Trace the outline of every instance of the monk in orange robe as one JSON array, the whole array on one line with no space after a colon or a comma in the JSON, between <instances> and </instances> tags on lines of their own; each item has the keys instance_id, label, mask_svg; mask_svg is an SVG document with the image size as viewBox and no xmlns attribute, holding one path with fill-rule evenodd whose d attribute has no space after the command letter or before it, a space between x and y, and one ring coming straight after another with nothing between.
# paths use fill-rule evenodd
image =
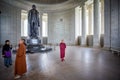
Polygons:
<instances>
[{"instance_id":1,"label":"monk in orange robe","mask_svg":"<svg viewBox=\"0 0 120 80\"><path fill-rule=\"evenodd\" d=\"M24 41L21 39L19 42L19 47L16 54L15 67L15 79L20 78L23 74L27 72L26 63L26 48L24 44Z\"/></svg>"},{"instance_id":2,"label":"monk in orange robe","mask_svg":"<svg viewBox=\"0 0 120 80\"><path fill-rule=\"evenodd\" d=\"M65 53L66 43L65 45L64 40L62 40L60 44L60 55L61 61L64 61Z\"/></svg>"}]
</instances>

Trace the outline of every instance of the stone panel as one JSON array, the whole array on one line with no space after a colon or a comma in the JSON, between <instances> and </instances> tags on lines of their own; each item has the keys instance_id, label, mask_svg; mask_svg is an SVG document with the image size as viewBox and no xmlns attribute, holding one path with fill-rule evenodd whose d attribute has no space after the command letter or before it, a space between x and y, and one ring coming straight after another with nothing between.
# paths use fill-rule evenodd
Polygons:
<instances>
[{"instance_id":1,"label":"stone panel","mask_svg":"<svg viewBox=\"0 0 120 80\"><path fill-rule=\"evenodd\" d=\"M70 9L72 10L62 11L63 12L48 13L48 43L52 43L57 44L62 40L60 39L64 39L67 44L75 44L75 13L74 9Z\"/></svg>"},{"instance_id":2,"label":"stone panel","mask_svg":"<svg viewBox=\"0 0 120 80\"><path fill-rule=\"evenodd\" d=\"M1 33L0 38L0 44L2 44L3 45L5 40L9 39L13 45L17 45L19 38L20 40L21 34L21 9L18 8L8 4L1 2L0 5L0 9L2 13L1 14L1 23L0 21L1 25L0 23L1 28L0 31L1 32L0 35Z\"/></svg>"}]
</instances>

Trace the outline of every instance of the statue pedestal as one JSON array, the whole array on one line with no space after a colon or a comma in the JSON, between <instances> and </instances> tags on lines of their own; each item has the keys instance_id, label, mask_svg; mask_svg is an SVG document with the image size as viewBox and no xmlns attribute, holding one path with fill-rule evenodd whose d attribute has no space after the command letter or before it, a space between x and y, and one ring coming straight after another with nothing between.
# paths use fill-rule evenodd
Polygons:
<instances>
[{"instance_id":1,"label":"statue pedestal","mask_svg":"<svg viewBox=\"0 0 120 80\"><path fill-rule=\"evenodd\" d=\"M27 44L30 45L36 45L41 44L41 40L40 39L36 39L34 38L32 39L27 39Z\"/></svg>"},{"instance_id":2,"label":"statue pedestal","mask_svg":"<svg viewBox=\"0 0 120 80\"><path fill-rule=\"evenodd\" d=\"M32 39L27 39L27 52L33 52L31 53L38 52L42 52L51 51L52 49L53 48L48 48L44 47L41 43L41 40L39 39L34 38Z\"/></svg>"}]
</instances>

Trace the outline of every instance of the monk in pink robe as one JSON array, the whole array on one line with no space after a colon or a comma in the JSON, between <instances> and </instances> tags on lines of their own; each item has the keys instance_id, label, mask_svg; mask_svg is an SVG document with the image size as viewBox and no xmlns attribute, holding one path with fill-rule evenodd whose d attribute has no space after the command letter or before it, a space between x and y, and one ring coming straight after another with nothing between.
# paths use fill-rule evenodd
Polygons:
<instances>
[{"instance_id":1,"label":"monk in pink robe","mask_svg":"<svg viewBox=\"0 0 120 80\"><path fill-rule=\"evenodd\" d=\"M66 43L65 45L64 40L62 40L60 44L60 55L61 61L64 61L65 53Z\"/></svg>"}]
</instances>

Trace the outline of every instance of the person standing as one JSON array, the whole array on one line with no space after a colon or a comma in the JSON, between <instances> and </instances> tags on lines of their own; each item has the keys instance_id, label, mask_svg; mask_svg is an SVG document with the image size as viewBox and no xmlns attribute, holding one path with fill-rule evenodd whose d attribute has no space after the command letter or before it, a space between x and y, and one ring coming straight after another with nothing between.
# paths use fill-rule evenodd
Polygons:
<instances>
[{"instance_id":1,"label":"person standing","mask_svg":"<svg viewBox=\"0 0 120 80\"><path fill-rule=\"evenodd\" d=\"M11 56L12 58L11 53L12 46L10 46L10 42L11 41L7 40L6 39L5 44L2 49L2 55L4 58L4 64L6 67L10 67L8 66L12 65L12 60Z\"/></svg>"},{"instance_id":2,"label":"person standing","mask_svg":"<svg viewBox=\"0 0 120 80\"><path fill-rule=\"evenodd\" d=\"M24 45L24 41L22 39L19 41L19 45L16 55L15 66L15 70L14 75L15 73L15 79L17 79L21 77L21 76L27 72L26 58L26 46Z\"/></svg>"},{"instance_id":3,"label":"person standing","mask_svg":"<svg viewBox=\"0 0 120 80\"><path fill-rule=\"evenodd\" d=\"M64 40L61 40L60 47L60 57L62 62L63 62L65 57L65 53L66 43L65 45Z\"/></svg>"}]
</instances>

